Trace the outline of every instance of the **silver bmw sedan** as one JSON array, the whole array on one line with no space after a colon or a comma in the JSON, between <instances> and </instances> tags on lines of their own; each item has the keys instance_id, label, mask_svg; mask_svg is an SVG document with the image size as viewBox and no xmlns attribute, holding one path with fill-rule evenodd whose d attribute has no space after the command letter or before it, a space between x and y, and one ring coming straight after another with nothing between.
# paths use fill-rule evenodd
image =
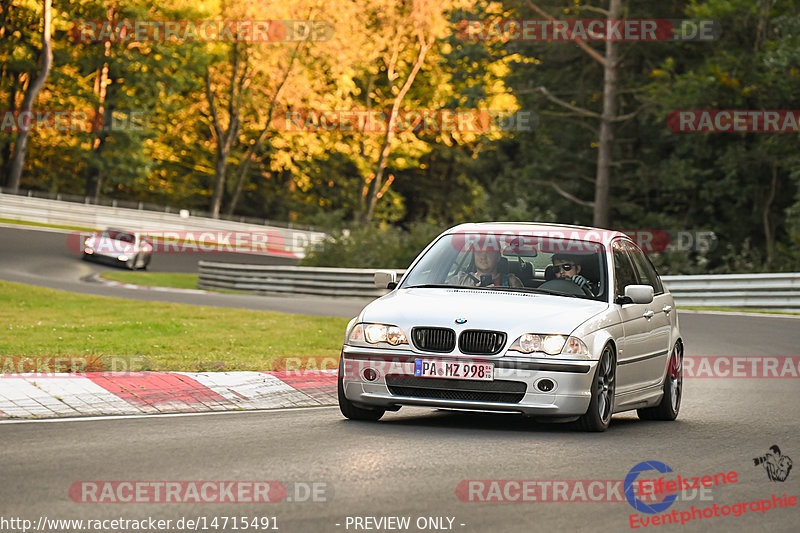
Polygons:
<instances>
[{"instance_id":1,"label":"silver bmw sedan","mask_svg":"<svg viewBox=\"0 0 800 533\"><path fill-rule=\"evenodd\" d=\"M613 414L636 409L640 419L673 420L678 416L682 392L683 345L673 299L648 258L626 234L589 227L526 223L481 223L456 226L442 233L417 257L398 283L396 271L376 271L375 284L392 291L366 306L347 326L339 369L338 392L340 409L347 419L378 420L387 410L395 411L404 405L463 410L516 412L537 418L574 422L586 431L605 431Z\"/></svg>"}]
</instances>

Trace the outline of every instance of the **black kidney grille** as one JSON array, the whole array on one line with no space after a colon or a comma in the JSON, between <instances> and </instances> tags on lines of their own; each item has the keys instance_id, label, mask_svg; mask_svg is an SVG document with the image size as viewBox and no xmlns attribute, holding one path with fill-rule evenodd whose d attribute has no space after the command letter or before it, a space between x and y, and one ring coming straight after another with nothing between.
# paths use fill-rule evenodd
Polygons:
<instances>
[{"instance_id":1,"label":"black kidney grille","mask_svg":"<svg viewBox=\"0 0 800 533\"><path fill-rule=\"evenodd\" d=\"M504 346L506 341L506 333L498 331L474 330L464 330L459 337L459 348L462 353L473 355L494 355L500 352Z\"/></svg>"},{"instance_id":2,"label":"black kidney grille","mask_svg":"<svg viewBox=\"0 0 800 533\"><path fill-rule=\"evenodd\" d=\"M452 351L455 347L455 332L451 329L447 328L427 327L418 327L412 329L412 339L414 344L418 349L431 352L447 353Z\"/></svg>"}]
</instances>

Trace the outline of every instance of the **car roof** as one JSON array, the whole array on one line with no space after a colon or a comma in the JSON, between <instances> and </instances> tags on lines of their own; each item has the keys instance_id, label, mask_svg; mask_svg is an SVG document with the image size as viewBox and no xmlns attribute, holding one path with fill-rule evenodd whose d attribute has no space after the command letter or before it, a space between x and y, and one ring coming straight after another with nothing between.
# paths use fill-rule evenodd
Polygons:
<instances>
[{"instance_id":1,"label":"car roof","mask_svg":"<svg viewBox=\"0 0 800 533\"><path fill-rule=\"evenodd\" d=\"M134 231L117 228L106 228L108 229L101 230L98 234L110 234L108 233L119 235L129 235L133 237L141 236L141 233Z\"/></svg>"},{"instance_id":2,"label":"car roof","mask_svg":"<svg viewBox=\"0 0 800 533\"><path fill-rule=\"evenodd\" d=\"M446 234L475 232L480 233L490 232L495 233L519 233L523 235L554 235L567 239L584 240L608 245L612 240L619 237L631 238L625 234L619 231L586 226L533 222L483 222L479 223L464 223L446 230Z\"/></svg>"}]
</instances>

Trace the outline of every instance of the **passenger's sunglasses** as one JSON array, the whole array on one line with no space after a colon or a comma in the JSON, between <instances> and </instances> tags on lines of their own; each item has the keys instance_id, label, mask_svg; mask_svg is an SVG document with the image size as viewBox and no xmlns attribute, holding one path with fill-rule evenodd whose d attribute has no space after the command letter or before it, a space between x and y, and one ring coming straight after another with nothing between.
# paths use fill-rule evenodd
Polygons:
<instances>
[{"instance_id":1,"label":"passenger's sunglasses","mask_svg":"<svg viewBox=\"0 0 800 533\"><path fill-rule=\"evenodd\" d=\"M565 263L567 264L553 265L554 271L558 272L560 270L564 270L565 272L569 272L577 265L573 264Z\"/></svg>"}]
</instances>

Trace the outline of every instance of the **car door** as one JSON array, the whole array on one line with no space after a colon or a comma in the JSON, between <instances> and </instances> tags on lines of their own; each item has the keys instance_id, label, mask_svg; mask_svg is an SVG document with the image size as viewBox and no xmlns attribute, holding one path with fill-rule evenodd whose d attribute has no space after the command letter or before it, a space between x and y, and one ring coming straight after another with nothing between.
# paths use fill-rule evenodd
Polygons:
<instances>
[{"instance_id":1,"label":"car door","mask_svg":"<svg viewBox=\"0 0 800 533\"><path fill-rule=\"evenodd\" d=\"M645 315L649 308L643 304L627 303L622 305L617 304L623 331L623 339L618 339L617 352L617 394L623 398L625 393L640 388L646 376L638 362L645 358L650 348L650 325ZM614 274L614 295L615 301L620 297L624 296L626 286L639 283L630 257L626 250L622 240L612 241L611 249Z\"/></svg>"},{"instance_id":2,"label":"car door","mask_svg":"<svg viewBox=\"0 0 800 533\"><path fill-rule=\"evenodd\" d=\"M671 323L671 315L673 311L672 299L670 295L666 294L660 280L652 264L642 251L634 243L622 240L622 245L628 253L634 266L639 284L653 286L654 296L653 302L647 305L645 312L650 331L649 339L647 343L646 356L637 364L641 366L642 382L643 386L660 384L665 370L670 347Z\"/></svg>"}]
</instances>

